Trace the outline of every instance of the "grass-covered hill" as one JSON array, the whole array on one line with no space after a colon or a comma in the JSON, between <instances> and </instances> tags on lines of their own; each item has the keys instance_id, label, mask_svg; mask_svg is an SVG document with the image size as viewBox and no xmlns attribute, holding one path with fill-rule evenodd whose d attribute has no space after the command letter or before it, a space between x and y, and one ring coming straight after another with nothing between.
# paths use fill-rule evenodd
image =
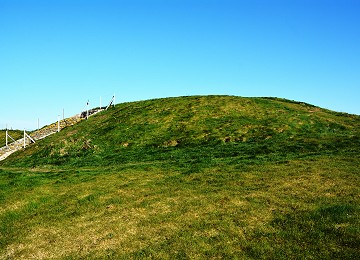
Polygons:
<instances>
[{"instance_id":1,"label":"grass-covered hill","mask_svg":"<svg viewBox=\"0 0 360 260\"><path fill-rule=\"evenodd\" d=\"M176 259L353 259L360 259L360 202L359 177L360 153L360 116L338 113L303 103L274 98L247 98L223 96L195 96L152 100L119 104L114 108L99 113L79 123L15 153L0 163L0 259L32 258L41 259L104 259L137 259L141 258Z\"/></svg>"},{"instance_id":2,"label":"grass-covered hill","mask_svg":"<svg viewBox=\"0 0 360 260\"><path fill-rule=\"evenodd\" d=\"M7 160L6 165L31 166L48 164L53 165L72 165L77 166L92 165L108 165L144 161L208 160L231 157L241 159L251 158L284 159L288 157L320 153L357 152L360 142L359 137L360 117L328 111L308 104L279 99L259 98L247 98L223 96L197 96L191 97L170 98L120 104L115 109L98 114L83 122L39 143Z\"/></svg>"}]
</instances>

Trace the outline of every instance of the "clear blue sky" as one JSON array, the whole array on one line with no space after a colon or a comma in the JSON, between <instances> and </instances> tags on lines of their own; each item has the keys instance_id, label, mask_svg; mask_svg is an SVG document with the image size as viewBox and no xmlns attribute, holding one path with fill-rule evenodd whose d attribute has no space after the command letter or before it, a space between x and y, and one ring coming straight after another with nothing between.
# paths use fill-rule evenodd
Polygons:
<instances>
[{"instance_id":1,"label":"clear blue sky","mask_svg":"<svg viewBox=\"0 0 360 260\"><path fill-rule=\"evenodd\" d=\"M153 0L0 0L0 129L5 127L33 129L37 127L37 119L40 118L40 125L55 122L64 108L66 117L81 112L89 98L92 107L98 106L100 95L105 105L116 92L117 102L134 101L162 97L207 94L217 94L247 96L269 96L286 98L306 102L340 112L360 114L360 0Z\"/></svg>"}]
</instances>

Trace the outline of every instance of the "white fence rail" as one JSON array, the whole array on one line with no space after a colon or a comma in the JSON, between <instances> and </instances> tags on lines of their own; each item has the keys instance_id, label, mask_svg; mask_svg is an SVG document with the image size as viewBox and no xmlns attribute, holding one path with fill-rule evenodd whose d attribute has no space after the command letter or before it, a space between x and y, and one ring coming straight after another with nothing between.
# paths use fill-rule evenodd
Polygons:
<instances>
[{"instance_id":1,"label":"white fence rail","mask_svg":"<svg viewBox=\"0 0 360 260\"><path fill-rule=\"evenodd\" d=\"M60 120L59 117L57 122L36 131L32 132L31 136L25 132L25 128L23 138L16 140L8 134L8 129L6 129L6 145L0 148L0 161L6 158L14 152L24 148L24 150L28 144L34 143L38 140L45 138L55 133L60 131L62 128L73 125L77 123L85 118L88 119L88 117L93 115L105 109L101 107L101 98L100 101L100 109L89 109L89 100L86 106L86 111L84 111L79 114L72 117L66 119ZM111 100L106 108L106 110L113 105L115 107L115 93L111 99ZM10 138L13 142L9 143ZM64 118L64 111L63 116Z\"/></svg>"}]
</instances>

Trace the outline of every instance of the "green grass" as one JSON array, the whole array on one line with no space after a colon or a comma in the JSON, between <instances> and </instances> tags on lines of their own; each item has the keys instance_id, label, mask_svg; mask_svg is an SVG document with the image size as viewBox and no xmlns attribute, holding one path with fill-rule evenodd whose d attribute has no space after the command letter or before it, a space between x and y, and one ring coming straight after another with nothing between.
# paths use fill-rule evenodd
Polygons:
<instances>
[{"instance_id":1,"label":"green grass","mask_svg":"<svg viewBox=\"0 0 360 260\"><path fill-rule=\"evenodd\" d=\"M359 257L360 228L359 217L359 177L357 164L360 158L352 159L321 156L314 159L304 159L283 163L248 163L231 165L220 160L217 165L194 173L183 173L170 164L149 163L103 168L60 169L56 168L12 169L2 169L0 174L1 196L1 218L0 255L14 258L35 256L35 258L96 258L108 255L114 258L136 258L141 257L164 258L283 258L346 258L350 259Z\"/></svg>"},{"instance_id":2,"label":"green grass","mask_svg":"<svg viewBox=\"0 0 360 260\"><path fill-rule=\"evenodd\" d=\"M121 259L153 258L158 259L213 259L217 258L264 259L358 259L360 255L359 137L359 116L343 114L321 109L308 104L279 99L214 96L206 97L199 96L156 100L120 104L110 111L103 112L14 154L0 164L0 259L13 258L96 259L100 258Z\"/></svg>"}]
</instances>

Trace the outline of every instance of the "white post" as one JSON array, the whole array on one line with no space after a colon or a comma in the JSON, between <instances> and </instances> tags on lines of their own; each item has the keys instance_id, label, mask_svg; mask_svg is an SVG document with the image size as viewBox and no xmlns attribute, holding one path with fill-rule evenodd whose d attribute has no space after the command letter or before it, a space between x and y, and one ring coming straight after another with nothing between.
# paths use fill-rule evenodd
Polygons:
<instances>
[{"instance_id":1,"label":"white post","mask_svg":"<svg viewBox=\"0 0 360 260\"><path fill-rule=\"evenodd\" d=\"M58 115L58 132L60 132L60 115Z\"/></svg>"},{"instance_id":2,"label":"white post","mask_svg":"<svg viewBox=\"0 0 360 260\"><path fill-rule=\"evenodd\" d=\"M29 135L25 131L25 136L30 139L31 142L32 141L33 143L35 143L35 140ZM30 142L30 143L32 143Z\"/></svg>"},{"instance_id":3,"label":"white post","mask_svg":"<svg viewBox=\"0 0 360 260\"><path fill-rule=\"evenodd\" d=\"M8 145L8 130L6 128L6 148Z\"/></svg>"},{"instance_id":4,"label":"white post","mask_svg":"<svg viewBox=\"0 0 360 260\"><path fill-rule=\"evenodd\" d=\"M87 114L86 119L88 119L89 115L89 101L88 99L87 106Z\"/></svg>"},{"instance_id":5,"label":"white post","mask_svg":"<svg viewBox=\"0 0 360 260\"><path fill-rule=\"evenodd\" d=\"M23 143L23 147L26 148L26 135L25 130L24 128L24 132Z\"/></svg>"},{"instance_id":6,"label":"white post","mask_svg":"<svg viewBox=\"0 0 360 260\"><path fill-rule=\"evenodd\" d=\"M38 120L37 125L38 125L37 130L39 130L39 117L38 119L37 122Z\"/></svg>"},{"instance_id":7,"label":"white post","mask_svg":"<svg viewBox=\"0 0 360 260\"><path fill-rule=\"evenodd\" d=\"M63 121L64 119L64 107L63 109Z\"/></svg>"}]
</instances>

